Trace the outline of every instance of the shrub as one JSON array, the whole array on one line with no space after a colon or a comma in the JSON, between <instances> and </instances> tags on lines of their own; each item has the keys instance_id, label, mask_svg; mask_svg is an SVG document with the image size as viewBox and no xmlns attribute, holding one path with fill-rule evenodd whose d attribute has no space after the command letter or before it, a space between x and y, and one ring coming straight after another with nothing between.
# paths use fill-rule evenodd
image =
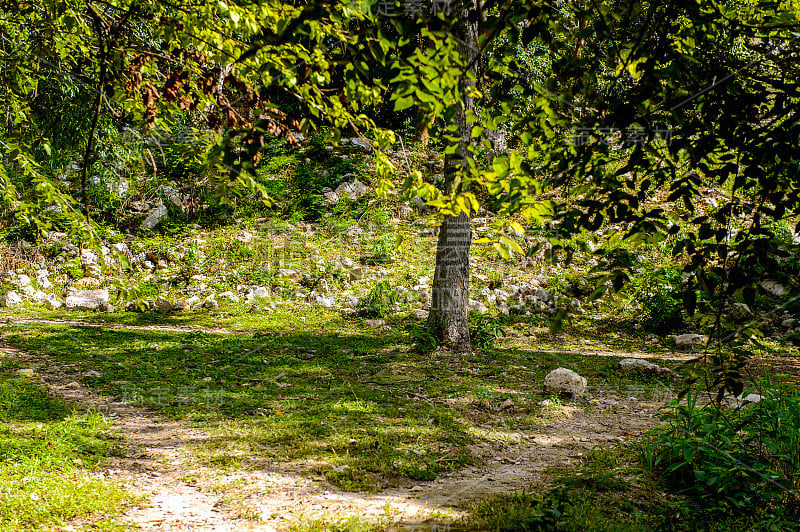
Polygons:
<instances>
[{"instance_id":1,"label":"shrub","mask_svg":"<svg viewBox=\"0 0 800 532\"><path fill-rule=\"evenodd\" d=\"M765 526L800 517L799 493L800 483L800 401L795 392L790 393L786 387L765 383L758 390L762 397L758 403L747 403L733 410L721 410L715 403L699 407L696 392L691 392L685 405L673 400L663 417L670 425L651 433L642 446L640 455L646 466L666 479L668 483L690 497L697 505L683 508L686 513L713 520L728 516L742 516ZM753 393L755 388L744 392Z\"/></svg>"},{"instance_id":2,"label":"shrub","mask_svg":"<svg viewBox=\"0 0 800 532\"><path fill-rule=\"evenodd\" d=\"M682 296L680 291L681 275L677 269L660 268L632 281L631 286L633 298L638 302L641 308L641 323L646 331L661 333L672 331L682 326L684 322L683 305Z\"/></svg>"},{"instance_id":3,"label":"shrub","mask_svg":"<svg viewBox=\"0 0 800 532\"><path fill-rule=\"evenodd\" d=\"M504 326L498 319L490 315L476 312L470 314L469 319L469 332L473 347L480 349L485 349L492 348L496 339L504 333Z\"/></svg>"},{"instance_id":4,"label":"shrub","mask_svg":"<svg viewBox=\"0 0 800 532\"><path fill-rule=\"evenodd\" d=\"M364 297L360 300L356 308L358 316L372 318L381 317L385 318L389 316L394 306L406 303L406 298L404 294L395 288L394 289L388 281L381 281Z\"/></svg>"}]
</instances>

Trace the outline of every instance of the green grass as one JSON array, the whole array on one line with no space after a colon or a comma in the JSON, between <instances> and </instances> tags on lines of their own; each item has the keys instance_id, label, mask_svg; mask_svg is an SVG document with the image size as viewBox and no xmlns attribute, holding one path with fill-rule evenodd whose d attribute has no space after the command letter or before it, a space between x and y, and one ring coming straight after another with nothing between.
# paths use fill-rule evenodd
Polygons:
<instances>
[{"instance_id":1,"label":"green grass","mask_svg":"<svg viewBox=\"0 0 800 532\"><path fill-rule=\"evenodd\" d=\"M636 532L668 530L691 530L691 523L674 520L677 504L673 497L664 492L655 481L647 477L644 470L634 459L631 451L612 451L600 449L587 454L580 465L569 470L554 471L554 487L541 494L520 492L494 497L475 506L469 519L474 530L501 532L563 531Z\"/></svg>"},{"instance_id":2,"label":"green grass","mask_svg":"<svg viewBox=\"0 0 800 532\"><path fill-rule=\"evenodd\" d=\"M35 530L67 525L76 520L91 530L121 530L127 527L113 519L137 500L115 483L102 479L101 468L104 458L117 451L115 439L109 431L109 422L100 413L76 413L70 406L55 398L27 378L15 376L15 364L3 359L0 364L0 530Z\"/></svg>"},{"instance_id":3,"label":"green grass","mask_svg":"<svg viewBox=\"0 0 800 532\"><path fill-rule=\"evenodd\" d=\"M10 327L1 339L34 354L47 353L53 362L78 375L92 368L101 374L82 381L99 393L155 409L172 416L198 422L215 436L197 450L198 460L223 468L251 468L273 460L291 460L308 465L307 474L348 490L373 490L410 481L431 480L439 474L475 462L466 446L493 433L536 426L546 413L538 405L543 375L560 364L572 367L598 386L638 386L647 390L659 384L651 379L621 375L607 369L617 358L592 356L566 358L557 354L518 349L488 349L484 354L464 355L418 353L408 347L411 341L405 329L417 324L416 319L394 320L395 328L381 332L363 324L362 320L316 309L304 314L274 312L248 323L250 331L237 334L132 330L28 324ZM485 406L502 404L512 398L519 418L511 424L505 415Z\"/></svg>"}]
</instances>

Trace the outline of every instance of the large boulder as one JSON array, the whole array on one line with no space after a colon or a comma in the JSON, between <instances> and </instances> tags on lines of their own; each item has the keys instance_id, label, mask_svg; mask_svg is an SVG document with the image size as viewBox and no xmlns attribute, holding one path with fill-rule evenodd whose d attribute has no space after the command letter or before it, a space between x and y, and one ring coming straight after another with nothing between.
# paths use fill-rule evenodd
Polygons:
<instances>
[{"instance_id":1,"label":"large boulder","mask_svg":"<svg viewBox=\"0 0 800 532\"><path fill-rule=\"evenodd\" d=\"M562 396L569 396L574 399L586 391L587 385L587 380L574 371L560 367L547 374L544 380L544 387L545 393L556 394Z\"/></svg>"},{"instance_id":2,"label":"large boulder","mask_svg":"<svg viewBox=\"0 0 800 532\"><path fill-rule=\"evenodd\" d=\"M108 289L95 289L93 290L73 290L67 297L65 303L66 308L74 310L81 310L85 311L94 310L104 310L110 307L109 294Z\"/></svg>"},{"instance_id":3,"label":"large boulder","mask_svg":"<svg viewBox=\"0 0 800 532\"><path fill-rule=\"evenodd\" d=\"M706 345L709 339L708 336L699 334L683 334L674 336L675 346L679 349L690 349L696 347L702 347Z\"/></svg>"}]
</instances>

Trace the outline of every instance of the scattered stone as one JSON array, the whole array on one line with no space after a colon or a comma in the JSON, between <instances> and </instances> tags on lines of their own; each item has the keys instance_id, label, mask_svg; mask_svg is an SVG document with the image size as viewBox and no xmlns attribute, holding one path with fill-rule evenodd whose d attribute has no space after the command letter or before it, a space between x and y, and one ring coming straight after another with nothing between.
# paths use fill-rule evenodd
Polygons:
<instances>
[{"instance_id":1,"label":"scattered stone","mask_svg":"<svg viewBox=\"0 0 800 532\"><path fill-rule=\"evenodd\" d=\"M329 204L334 204L338 203L339 199L340 199L337 193L328 187L324 187L322 191L323 200Z\"/></svg>"},{"instance_id":2,"label":"scattered stone","mask_svg":"<svg viewBox=\"0 0 800 532\"><path fill-rule=\"evenodd\" d=\"M360 299L357 297L351 295L347 295L345 298L345 304L350 307L353 308L357 307L359 303Z\"/></svg>"},{"instance_id":3,"label":"scattered stone","mask_svg":"<svg viewBox=\"0 0 800 532\"><path fill-rule=\"evenodd\" d=\"M53 310L60 308L63 306L61 301L58 300L54 294L48 294L44 302L46 306Z\"/></svg>"},{"instance_id":4,"label":"scattered stone","mask_svg":"<svg viewBox=\"0 0 800 532\"><path fill-rule=\"evenodd\" d=\"M101 267L100 269L99 265L93 264L94 265L89 265L84 268L87 277L100 278L102 274Z\"/></svg>"},{"instance_id":5,"label":"scattered stone","mask_svg":"<svg viewBox=\"0 0 800 532\"><path fill-rule=\"evenodd\" d=\"M794 328L797 321L795 318L786 318L788 319L784 319L781 323L781 326L785 328L790 328L788 329Z\"/></svg>"},{"instance_id":6,"label":"scattered stone","mask_svg":"<svg viewBox=\"0 0 800 532\"><path fill-rule=\"evenodd\" d=\"M244 243L248 243L251 242L254 237L255 236L251 233L247 231L242 231L236 236L236 240Z\"/></svg>"},{"instance_id":7,"label":"scattered stone","mask_svg":"<svg viewBox=\"0 0 800 532\"><path fill-rule=\"evenodd\" d=\"M370 153L374 150L371 144L368 140L361 138L350 138L349 145L360 148L363 152Z\"/></svg>"},{"instance_id":8,"label":"scattered stone","mask_svg":"<svg viewBox=\"0 0 800 532\"><path fill-rule=\"evenodd\" d=\"M422 309L415 309L413 312L417 318L422 319L427 319L428 316L428 312Z\"/></svg>"},{"instance_id":9,"label":"scattered stone","mask_svg":"<svg viewBox=\"0 0 800 532\"><path fill-rule=\"evenodd\" d=\"M355 281L362 280L364 277L364 273L362 268L360 267L354 267L356 268L352 268L348 273L348 276L351 281Z\"/></svg>"},{"instance_id":10,"label":"scattered stone","mask_svg":"<svg viewBox=\"0 0 800 532\"><path fill-rule=\"evenodd\" d=\"M730 408L738 408L744 406L749 403L757 403L762 400L762 396L758 394L752 393L746 396L740 395L736 396L728 395L723 398L720 405Z\"/></svg>"},{"instance_id":11,"label":"scattered stone","mask_svg":"<svg viewBox=\"0 0 800 532\"><path fill-rule=\"evenodd\" d=\"M30 378L35 376L35 370L31 368L23 368L25 369L20 369L16 371L16 374L23 377L27 377Z\"/></svg>"},{"instance_id":12,"label":"scattered stone","mask_svg":"<svg viewBox=\"0 0 800 532\"><path fill-rule=\"evenodd\" d=\"M178 300L174 305L173 310L176 311L181 311L185 310L189 308L185 300Z\"/></svg>"},{"instance_id":13,"label":"scattered stone","mask_svg":"<svg viewBox=\"0 0 800 532\"><path fill-rule=\"evenodd\" d=\"M262 286L257 286L252 289L247 293L246 298L249 302L255 299L264 299L270 296L268 289Z\"/></svg>"},{"instance_id":14,"label":"scattered stone","mask_svg":"<svg viewBox=\"0 0 800 532\"><path fill-rule=\"evenodd\" d=\"M217 300L215 299L213 295L211 295L206 298L203 302L202 307L205 308L211 309L215 309L219 308L219 304Z\"/></svg>"},{"instance_id":15,"label":"scattered stone","mask_svg":"<svg viewBox=\"0 0 800 532\"><path fill-rule=\"evenodd\" d=\"M340 259L340 261L341 265L345 268L350 269L354 267L354 263L351 258L345 257L344 257Z\"/></svg>"},{"instance_id":16,"label":"scattered stone","mask_svg":"<svg viewBox=\"0 0 800 532\"><path fill-rule=\"evenodd\" d=\"M620 360L619 365L624 371L647 374L658 374L671 376L675 376L675 374L671 369L659 366L643 359L627 358Z\"/></svg>"},{"instance_id":17,"label":"scattered stone","mask_svg":"<svg viewBox=\"0 0 800 532\"><path fill-rule=\"evenodd\" d=\"M708 336L699 334L683 334L674 336L675 345L677 349L689 349L695 347L702 347L706 345L709 339Z\"/></svg>"},{"instance_id":18,"label":"scattered stone","mask_svg":"<svg viewBox=\"0 0 800 532\"><path fill-rule=\"evenodd\" d=\"M469 300L469 309L472 311L476 311L482 313L486 313L489 311L488 307L484 304L476 300Z\"/></svg>"},{"instance_id":19,"label":"scattered stone","mask_svg":"<svg viewBox=\"0 0 800 532\"><path fill-rule=\"evenodd\" d=\"M201 297L195 296L191 296L184 301L186 307L190 308L195 306L201 303L202 301Z\"/></svg>"},{"instance_id":20,"label":"scattered stone","mask_svg":"<svg viewBox=\"0 0 800 532\"><path fill-rule=\"evenodd\" d=\"M165 314L173 310L175 306L171 302L162 296L158 296L155 302L155 307L158 312Z\"/></svg>"},{"instance_id":21,"label":"scattered stone","mask_svg":"<svg viewBox=\"0 0 800 532\"><path fill-rule=\"evenodd\" d=\"M84 311L95 310L101 310L101 304L105 303L109 303L109 293L107 289L97 289L95 290L73 290L67 298L65 304L68 309Z\"/></svg>"},{"instance_id":22,"label":"scattered stone","mask_svg":"<svg viewBox=\"0 0 800 532\"><path fill-rule=\"evenodd\" d=\"M369 319L364 321L364 323L369 326L375 328L380 328L384 326L385 326L385 321L381 319Z\"/></svg>"},{"instance_id":23,"label":"scattered stone","mask_svg":"<svg viewBox=\"0 0 800 532\"><path fill-rule=\"evenodd\" d=\"M97 254L89 250L84 249L81 253L81 265L85 267L97 264L99 258Z\"/></svg>"},{"instance_id":24,"label":"scattered stone","mask_svg":"<svg viewBox=\"0 0 800 532\"><path fill-rule=\"evenodd\" d=\"M783 296L786 292L785 287L779 283L772 281L766 280L761 283L761 287L766 291L775 296L779 297Z\"/></svg>"},{"instance_id":25,"label":"scattered stone","mask_svg":"<svg viewBox=\"0 0 800 532\"><path fill-rule=\"evenodd\" d=\"M224 292L219 294L218 297L221 298L226 298L235 303L239 303L240 299L238 295L231 291L226 291Z\"/></svg>"},{"instance_id":26,"label":"scattered stone","mask_svg":"<svg viewBox=\"0 0 800 532\"><path fill-rule=\"evenodd\" d=\"M587 380L575 372L566 368L560 367L547 374L544 380L544 389L546 393L551 393L561 395L568 395L573 399L585 392L587 385Z\"/></svg>"},{"instance_id":27,"label":"scattered stone","mask_svg":"<svg viewBox=\"0 0 800 532\"><path fill-rule=\"evenodd\" d=\"M512 409L516 406L512 399L508 398L510 399L505 400L499 407L500 410L505 410Z\"/></svg>"},{"instance_id":28,"label":"scattered stone","mask_svg":"<svg viewBox=\"0 0 800 532\"><path fill-rule=\"evenodd\" d=\"M298 273L296 270L292 269L279 269L278 272L278 276L279 278L290 277L296 276Z\"/></svg>"},{"instance_id":29,"label":"scattered stone","mask_svg":"<svg viewBox=\"0 0 800 532\"><path fill-rule=\"evenodd\" d=\"M334 307L335 303L335 298L331 297L332 298L325 298L321 296L317 296L316 300L316 304L324 308L330 309Z\"/></svg>"},{"instance_id":30,"label":"scattered stone","mask_svg":"<svg viewBox=\"0 0 800 532\"><path fill-rule=\"evenodd\" d=\"M732 313L733 317L742 319L747 318L753 315L752 311L747 304L743 303L733 303L732 308Z\"/></svg>"}]
</instances>

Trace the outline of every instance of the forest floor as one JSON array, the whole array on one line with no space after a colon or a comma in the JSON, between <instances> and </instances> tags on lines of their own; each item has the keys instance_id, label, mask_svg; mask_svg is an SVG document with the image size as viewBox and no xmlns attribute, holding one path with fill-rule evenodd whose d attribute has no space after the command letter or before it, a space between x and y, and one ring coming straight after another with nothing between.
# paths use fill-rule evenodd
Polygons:
<instances>
[{"instance_id":1,"label":"forest floor","mask_svg":"<svg viewBox=\"0 0 800 532\"><path fill-rule=\"evenodd\" d=\"M131 492L147 495L146 504L129 508L118 520L145 530L359 530L420 530L443 530L469 526L471 505L497 495L518 491L536 492L546 490L557 476L576 467L599 449L625 448L659 423L658 412L672 392L649 381L647 385L598 385L590 379L589 392L576 402L545 399L528 393L541 385L530 381L523 394L508 402L493 398L476 399L471 393L458 397L429 399L422 391L411 403L436 401L463 414L473 425L472 436L464 448L470 457L469 464L439 473L433 480L407 481L355 491L342 489L328 482L318 467L319 456L300 460L250 456L245 462L227 462L202 459L221 434L208 424L161 413L155 409L110 399L77 377L93 366L89 356L79 372L57 355L8 347L2 353L61 398L84 410L104 412L120 440L120 450L102 464L106 478L123 483ZM76 340L88 330L185 334L184 327L89 324L78 320L9 319L6 324L14 344L24 345L22 329L34 326L54 327ZM697 355L681 353L652 353L597 350L587 346L595 367L607 368L602 359L616 360L623 357L650 358L674 368ZM554 351L550 355L574 360L587 357L582 352ZM512 397L520 390L513 379L503 383ZM72 522L69 527L91 526L91 519ZM439 351L431 356L440 361L451 356ZM529 347L522 352L547 355ZM232 333L214 328L213 335ZM525 417L534 412L535 422ZM38 329L38 336L50 329Z\"/></svg>"}]
</instances>

